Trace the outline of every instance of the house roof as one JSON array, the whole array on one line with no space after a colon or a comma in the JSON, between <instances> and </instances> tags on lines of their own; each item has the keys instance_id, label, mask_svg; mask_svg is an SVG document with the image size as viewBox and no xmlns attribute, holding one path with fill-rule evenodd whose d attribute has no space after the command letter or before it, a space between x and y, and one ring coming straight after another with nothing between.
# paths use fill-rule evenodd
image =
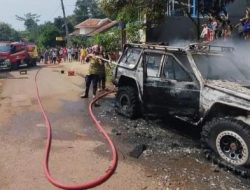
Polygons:
<instances>
[{"instance_id":1,"label":"house roof","mask_svg":"<svg viewBox=\"0 0 250 190\"><path fill-rule=\"evenodd\" d=\"M108 23L110 23L113 21L108 18L102 19L100 19L90 18L82 22L75 26L75 28L79 28L77 29L84 28L98 28Z\"/></svg>"},{"instance_id":2,"label":"house roof","mask_svg":"<svg viewBox=\"0 0 250 190\"><path fill-rule=\"evenodd\" d=\"M80 29L75 29L75 31L74 31L68 35L72 36L76 36L80 35Z\"/></svg>"},{"instance_id":3,"label":"house roof","mask_svg":"<svg viewBox=\"0 0 250 190\"><path fill-rule=\"evenodd\" d=\"M104 32L108 30L118 24L118 21L112 21L112 22L102 26L99 28L98 28L90 33L86 35L89 36L94 36L99 33Z\"/></svg>"}]
</instances>

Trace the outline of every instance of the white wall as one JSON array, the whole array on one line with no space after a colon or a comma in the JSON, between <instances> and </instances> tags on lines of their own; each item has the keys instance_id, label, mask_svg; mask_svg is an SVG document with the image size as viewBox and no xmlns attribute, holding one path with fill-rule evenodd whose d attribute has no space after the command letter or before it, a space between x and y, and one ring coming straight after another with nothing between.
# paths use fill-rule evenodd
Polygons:
<instances>
[{"instance_id":1,"label":"white wall","mask_svg":"<svg viewBox=\"0 0 250 190\"><path fill-rule=\"evenodd\" d=\"M90 33L95 30L97 29L95 28L81 28L80 31L80 35L85 35Z\"/></svg>"}]
</instances>

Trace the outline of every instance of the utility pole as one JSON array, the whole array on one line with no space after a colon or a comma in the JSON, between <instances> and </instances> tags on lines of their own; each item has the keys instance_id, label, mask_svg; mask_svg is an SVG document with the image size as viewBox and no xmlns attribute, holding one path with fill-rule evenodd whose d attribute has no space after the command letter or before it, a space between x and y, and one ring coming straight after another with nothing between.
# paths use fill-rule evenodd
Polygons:
<instances>
[{"instance_id":1,"label":"utility pole","mask_svg":"<svg viewBox=\"0 0 250 190\"><path fill-rule=\"evenodd\" d=\"M61 0L61 4L63 13L64 22L66 33L66 38L67 46L71 45L70 44L69 34L68 23L66 17L65 9L63 0Z\"/></svg>"}]
</instances>

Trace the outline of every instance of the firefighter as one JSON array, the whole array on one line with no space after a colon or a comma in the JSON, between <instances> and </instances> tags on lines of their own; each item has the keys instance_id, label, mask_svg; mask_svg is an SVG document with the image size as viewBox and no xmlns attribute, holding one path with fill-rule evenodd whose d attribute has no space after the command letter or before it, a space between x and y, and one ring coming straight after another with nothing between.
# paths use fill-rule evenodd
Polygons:
<instances>
[{"instance_id":1,"label":"firefighter","mask_svg":"<svg viewBox=\"0 0 250 190\"><path fill-rule=\"evenodd\" d=\"M89 72L87 76L85 77L86 87L85 91L81 96L81 98L88 98L89 94L89 89L92 82L93 88L93 98L95 98L97 90L97 86L99 79L100 74L102 71L102 66L103 62L102 61L99 57L101 56L100 53L100 46L98 45L96 45L92 47L93 53L86 56L86 62L89 62Z\"/></svg>"}]
</instances>

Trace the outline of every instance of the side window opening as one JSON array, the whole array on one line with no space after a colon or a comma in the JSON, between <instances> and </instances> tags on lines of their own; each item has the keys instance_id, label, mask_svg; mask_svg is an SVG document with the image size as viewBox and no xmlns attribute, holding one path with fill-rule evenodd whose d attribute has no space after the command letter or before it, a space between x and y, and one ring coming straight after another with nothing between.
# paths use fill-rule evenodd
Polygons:
<instances>
[{"instance_id":1,"label":"side window opening","mask_svg":"<svg viewBox=\"0 0 250 190\"><path fill-rule=\"evenodd\" d=\"M146 53L144 57L144 59L146 66L147 76L150 77L158 77L158 75L160 68L161 62L163 58L163 55L158 53Z\"/></svg>"},{"instance_id":2,"label":"side window opening","mask_svg":"<svg viewBox=\"0 0 250 190\"><path fill-rule=\"evenodd\" d=\"M128 67L133 67L138 63L142 50L137 48L127 48L125 51L125 52L122 57L120 63L123 65L130 66Z\"/></svg>"},{"instance_id":3,"label":"side window opening","mask_svg":"<svg viewBox=\"0 0 250 190\"><path fill-rule=\"evenodd\" d=\"M181 82L185 81L188 82L192 82L192 79L188 74L179 64L176 59L172 56L168 56L168 57L164 65L163 74L163 78L165 78L171 80L175 80Z\"/></svg>"}]
</instances>

